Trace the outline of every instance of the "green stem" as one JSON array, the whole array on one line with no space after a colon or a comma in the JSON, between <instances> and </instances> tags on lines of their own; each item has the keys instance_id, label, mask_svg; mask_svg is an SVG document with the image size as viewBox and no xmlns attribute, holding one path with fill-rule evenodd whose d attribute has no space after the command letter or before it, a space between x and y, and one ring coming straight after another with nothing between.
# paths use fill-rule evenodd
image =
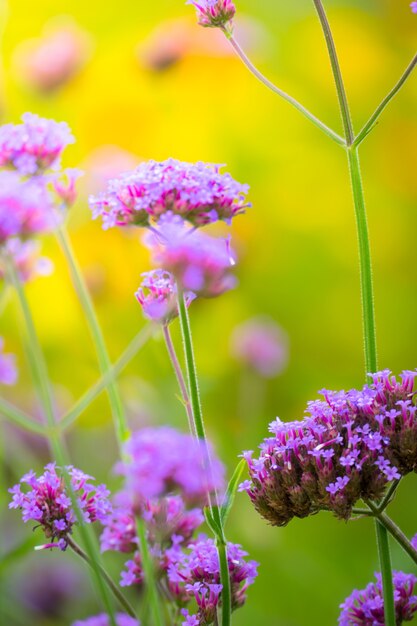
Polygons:
<instances>
[{"instance_id":1,"label":"green stem","mask_svg":"<svg viewBox=\"0 0 417 626\"><path fill-rule=\"evenodd\" d=\"M376 514L376 515L385 528L417 565L417 550L413 546L406 536L402 531L393 521L389 516L384 513Z\"/></svg>"},{"instance_id":2,"label":"green stem","mask_svg":"<svg viewBox=\"0 0 417 626\"><path fill-rule=\"evenodd\" d=\"M178 308L186 363L189 389L191 400L195 430L196 435L203 445L204 460L210 483L215 484L210 478L212 474L209 450L204 425L193 346L191 330L187 307L184 296L178 287ZM217 537L217 547L219 559L221 584L222 584L222 619L221 626L229 626L231 623L231 600L230 577L227 558L227 542L225 536L222 519L220 513L216 491L215 494L215 506L212 505L209 489L207 489L210 510L215 521L216 521L220 531Z\"/></svg>"},{"instance_id":3,"label":"green stem","mask_svg":"<svg viewBox=\"0 0 417 626\"><path fill-rule=\"evenodd\" d=\"M150 324L142 329L134 338L126 349L122 354L98 381L83 395L60 421L60 426L63 430L68 428L74 424L74 423L83 412L102 392L108 385L111 380L117 377L122 370L129 364L132 359L145 344L152 335L154 331L154 326Z\"/></svg>"},{"instance_id":4,"label":"green stem","mask_svg":"<svg viewBox=\"0 0 417 626\"><path fill-rule=\"evenodd\" d=\"M143 570L149 596L151 608L153 614L155 626L163 626L163 621L155 576L155 571L146 536L146 525L144 520L138 516L136 519L136 527L138 538Z\"/></svg>"},{"instance_id":5,"label":"green stem","mask_svg":"<svg viewBox=\"0 0 417 626\"><path fill-rule=\"evenodd\" d=\"M102 577L105 582L112 593L126 613L135 619L136 615L132 607L120 590L102 566L98 565ZM67 536L67 542L71 549L93 569L93 566L89 557L75 541L71 537Z\"/></svg>"},{"instance_id":6,"label":"green stem","mask_svg":"<svg viewBox=\"0 0 417 626\"><path fill-rule=\"evenodd\" d=\"M372 129L387 106L400 90L417 65L417 54L416 54L396 84L383 100L355 138L354 145L358 146L362 142Z\"/></svg>"},{"instance_id":7,"label":"green stem","mask_svg":"<svg viewBox=\"0 0 417 626\"><path fill-rule=\"evenodd\" d=\"M47 432L45 426L37 422L24 412L8 402L4 398L0 398L0 414L16 425L24 429L37 434L46 436Z\"/></svg>"},{"instance_id":8,"label":"green stem","mask_svg":"<svg viewBox=\"0 0 417 626\"><path fill-rule=\"evenodd\" d=\"M264 76L252 63L231 33L225 28L222 29L237 54L244 64L254 76L268 88L285 100L298 110L303 115L340 146L345 146L345 140L339 135L326 125L294 98L278 87Z\"/></svg>"},{"instance_id":9,"label":"green stem","mask_svg":"<svg viewBox=\"0 0 417 626\"><path fill-rule=\"evenodd\" d=\"M378 550L381 572L383 592L384 602L384 622L386 626L396 626L394 592L390 551L388 533L384 525L376 518L375 523Z\"/></svg>"},{"instance_id":10,"label":"green stem","mask_svg":"<svg viewBox=\"0 0 417 626\"><path fill-rule=\"evenodd\" d=\"M179 363L175 348L173 344L168 325L163 325L163 333L167 349L175 374L187 415L190 432L195 436L196 435L194 426L193 415L190 399L187 389L180 363Z\"/></svg>"},{"instance_id":11,"label":"green stem","mask_svg":"<svg viewBox=\"0 0 417 626\"><path fill-rule=\"evenodd\" d=\"M71 278L83 309L97 355L98 360L101 373L105 375L111 368L111 363L104 339L93 305L91 298L84 280L79 266L72 249L71 243L65 229L62 227L56 230L58 240L69 267ZM123 445L130 435L122 403L116 383L111 376L107 385L110 404L118 442L121 449Z\"/></svg>"}]
</instances>

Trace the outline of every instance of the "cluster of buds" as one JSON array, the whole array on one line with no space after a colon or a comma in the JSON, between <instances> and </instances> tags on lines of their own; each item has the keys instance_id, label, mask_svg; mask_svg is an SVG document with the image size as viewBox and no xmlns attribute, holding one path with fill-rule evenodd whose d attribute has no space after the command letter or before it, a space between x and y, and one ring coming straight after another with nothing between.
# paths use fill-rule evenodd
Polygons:
<instances>
[{"instance_id":1,"label":"cluster of buds","mask_svg":"<svg viewBox=\"0 0 417 626\"><path fill-rule=\"evenodd\" d=\"M417 407L413 404L415 372L403 371L399 381L386 370L371 376L374 382L360 391L338 392L322 391L325 400L308 403L308 416L299 422L283 423L278 419L269 426L273 436L262 442L260 459L253 459L251 452L245 453L251 480L245 481L240 488L246 490L259 513L273 525L284 526L294 517L304 517L324 509L333 511L337 517L348 520L358 499L380 499L389 483L417 469Z\"/></svg>"},{"instance_id":2,"label":"cluster of buds","mask_svg":"<svg viewBox=\"0 0 417 626\"><path fill-rule=\"evenodd\" d=\"M166 270L156 269L142 274L143 279L141 284L135 295L142 308L143 313L146 318L165 325L178 316L177 289L177 285L173 275ZM190 305L195 296L192 292L185 292L186 307Z\"/></svg>"},{"instance_id":3,"label":"cluster of buds","mask_svg":"<svg viewBox=\"0 0 417 626\"><path fill-rule=\"evenodd\" d=\"M72 494L68 494L65 480L63 475L57 471L57 466L53 463L47 465L43 474L39 477L32 471L22 477L19 483L9 490L13 497L9 508L21 509L23 522L35 521L43 530L48 542L37 549L57 547L65 551L74 525L77 521L77 515L73 508L71 496L76 497L77 507L84 523L92 523L99 520L103 523L111 511L111 505L108 498L109 493L104 484L95 486L90 482L94 478L71 466L66 466L65 471L70 482Z\"/></svg>"},{"instance_id":4,"label":"cluster of buds","mask_svg":"<svg viewBox=\"0 0 417 626\"><path fill-rule=\"evenodd\" d=\"M198 22L202 27L211 27L224 28L228 25L230 29L230 24L236 12L236 8L232 0L188 0L187 4L191 4L195 6L197 12Z\"/></svg>"},{"instance_id":5,"label":"cluster of buds","mask_svg":"<svg viewBox=\"0 0 417 626\"><path fill-rule=\"evenodd\" d=\"M380 574L375 574L377 583L369 583L365 589L361 590L354 590L341 606L342 610L338 620L339 626L385 626L384 606L382 582ZM417 582L417 578L413 575L403 573L398 571L393 571L393 579L395 610L395 621L397 625L401 625L404 621L411 621L417 612L417 595L413 595L414 588Z\"/></svg>"}]
</instances>

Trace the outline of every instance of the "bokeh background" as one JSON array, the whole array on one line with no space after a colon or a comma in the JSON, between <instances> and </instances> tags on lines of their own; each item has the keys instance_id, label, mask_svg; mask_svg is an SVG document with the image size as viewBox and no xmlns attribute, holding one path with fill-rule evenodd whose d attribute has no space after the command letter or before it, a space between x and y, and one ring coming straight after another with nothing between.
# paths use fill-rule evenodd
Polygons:
<instances>
[{"instance_id":1,"label":"bokeh background","mask_svg":"<svg viewBox=\"0 0 417 626\"><path fill-rule=\"evenodd\" d=\"M3 13L2 70L2 118L14 122L27 110L70 123L77 141L65 154L65 165L84 168L79 200L70 218L70 229L77 255L90 285L113 359L117 357L145 323L133 295L142 272L150 268L148 255L141 245L139 232L102 231L99 222L91 222L87 194L97 190L106 174L131 167L141 159L175 158L225 163L236 179L250 183L253 208L233 223L232 231L238 255L239 288L217 299L192 305L192 321L207 427L221 457L232 472L241 450L256 448L275 416L291 421L302 416L307 400L317 398L317 389L361 386L364 380L357 252L353 211L344 152L248 74L218 33L197 27L193 9L179 0L100 2L96 0L13 0ZM362 587L372 578L377 562L372 522L365 520L344 524L325 514L292 523L284 529L269 528L254 511L245 495L239 495L231 519L228 538L241 543L260 564L258 582L250 590L247 605L233 616L235 625L319 626L336 624L339 605L354 587ZM373 253L380 366L397 371L416 367L416 244L417 80L415 76L391 105L361 149ZM10 626L66 625L76 618L99 612L85 570L67 554L35 553L30 549L39 539L7 508L7 488L31 467L38 470L49 457L44 443L1 424L3 466L1 504L0 623ZM323 38L310 1L238 0L237 37L263 71L330 125L341 131L336 98ZM415 50L417 22L405 0L328 0L327 5L338 48L357 130L364 122L406 66ZM94 352L64 262L52 237L44 240L43 250L56 266L52 275L31 282L28 291L60 407L65 410L99 377ZM167 424L186 427L163 342L157 336L146 345L119 378L132 426ZM250 372L230 354L230 337L236 325L256 315L268 315L284 329L291 343L286 370L268 381ZM73 463L111 485L116 482L110 471L117 457L106 396L102 395L80 419L68 437ZM64 25L77 33L80 57L71 76L59 84L28 67L33 43L25 43ZM13 302L9 302L1 318L0 328L9 349L18 355L20 384L3 394L36 415L38 411L22 353ZM417 532L416 477L407 477L392 507L393 516L410 536ZM29 602L35 583L42 587L35 595L57 600L52 616ZM404 555L393 546L394 567L414 571ZM116 575L121 561L106 554L106 564ZM58 578L67 581L66 592L53 587ZM54 58L54 52L41 61L47 68Z\"/></svg>"}]
</instances>

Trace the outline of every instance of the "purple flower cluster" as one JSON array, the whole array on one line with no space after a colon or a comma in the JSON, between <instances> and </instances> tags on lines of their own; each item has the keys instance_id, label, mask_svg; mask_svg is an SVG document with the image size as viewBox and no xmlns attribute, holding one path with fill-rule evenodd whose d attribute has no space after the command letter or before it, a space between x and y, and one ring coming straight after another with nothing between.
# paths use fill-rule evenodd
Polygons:
<instances>
[{"instance_id":1,"label":"purple flower cluster","mask_svg":"<svg viewBox=\"0 0 417 626\"><path fill-rule=\"evenodd\" d=\"M322 391L324 401L309 402L308 414L302 421L283 423L278 419L269 426L273 436L266 439L260 446L261 452L259 459L253 459L251 452L245 453L251 479L241 484L241 490L246 490L259 513L272 524L280 526L287 524L294 516L302 518L323 509L332 510L339 518L348 519L357 499L378 499L383 495L386 485L417 468L417 408L414 403L414 380L417 372L403 371L399 383L389 370L372 375L373 382L359 391L338 392Z\"/></svg>"},{"instance_id":2,"label":"purple flower cluster","mask_svg":"<svg viewBox=\"0 0 417 626\"><path fill-rule=\"evenodd\" d=\"M411 9L413 13L417 13L417 1L413 1L410 5Z\"/></svg>"},{"instance_id":3,"label":"purple flower cluster","mask_svg":"<svg viewBox=\"0 0 417 626\"><path fill-rule=\"evenodd\" d=\"M360 591L356 590L349 596L341 606L342 611L339 617L339 626L385 626L384 613L384 606L382 584L380 574L376 574L377 582L368 584L366 588ZM393 571L393 578L396 624L399 626L405 621L411 621L417 611L417 595L413 595L414 587L417 582L417 578L413 575Z\"/></svg>"},{"instance_id":4,"label":"purple flower cluster","mask_svg":"<svg viewBox=\"0 0 417 626\"><path fill-rule=\"evenodd\" d=\"M193 4L197 10L198 22L202 27L225 27L226 24L232 20L236 12L236 8L232 0L188 0L187 4Z\"/></svg>"},{"instance_id":5,"label":"purple flower cluster","mask_svg":"<svg viewBox=\"0 0 417 626\"><path fill-rule=\"evenodd\" d=\"M22 518L24 522L32 520L42 527L46 537L50 541L41 548L59 547L63 551L67 546L67 538L72 532L72 528L78 519L72 507L72 502L67 492L63 476L58 472L55 463L50 463L45 468L45 472L38 478L33 471L23 476L19 483L9 490L13 497L8 508L19 508L22 512ZM108 497L109 493L104 485L94 486L90 481L94 479L73 466L68 466L66 470L68 474L73 492L77 500L77 504L85 523L92 523L99 519L103 523L112 510Z\"/></svg>"},{"instance_id":6,"label":"purple flower cluster","mask_svg":"<svg viewBox=\"0 0 417 626\"><path fill-rule=\"evenodd\" d=\"M182 612L186 619L184 624L188 626L195 625L204 626L214 623L218 607L221 603L221 590L218 554L214 540L201 537L184 549L177 545L167 552L169 562L167 576L169 589L173 597L178 600L179 606L195 600L197 605L197 613L191 615L186 608ZM254 581L257 575L258 564L254 561L245 561L247 554L239 545L227 543L227 555L231 586L231 597L232 611L242 606L246 599L246 590Z\"/></svg>"},{"instance_id":7,"label":"purple flower cluster","mask_svg":"<svg viewBox=\"0 0 417 626\"><path fill-rule=\"evenodd\" d=\"M104 614L102 614L95 616L91 617L84 620L78 620L71 625L73 626L110 626L110 621L108 615ZM116 618L116 622L117 626L140 626L139 621L133 618L126 614L117 613Z\"/></svg>"},{"instance_id":8,"label":"purple flower cluster","mask_svg":"<svg viewBox=\"0 0 417 626\"><path fill-rule=\"evenodd\" d=\"M161 269L157 269L142 274L143 279L141 284L135 295L142 308L144 316L149 319L162 324L167 324L178 316L177 293L177 286L174 277L170 272ZM195 297L191 291L185 294L187 307Z\"/></svg>"},{"instance_id":9,"label":"purple flower cluster","mask_svg":"<svg viewBox=\"0 0 417 626\"><path fill-rule=\"evenodd\" d=\"M133 171L109 181L106 192L98 196L91 196L90 203L94 217L102 216L104 228L129 225L145 226L159 221L160 217L168 212L172 212L195 226L199 226L220 220L230 223L231 219L249 206L244 199L249 187L236 182L229 174L220 173L220 166L203 163L187 163L172 159L161 162L151 161L142 163Z\"/></svg>"},{"instance_id":10,"label":"purple flower cluster","mask_svg":"<svg viewBox=\"0 0 417 626\"><path fill-rule=\"evenodd\" d=\"M235 263L229 239L215 238L208 235L199 230L188 228L181 218L168 212L160 221L157 231L147 238L147 242L152 247L154 261L174 276L178 284L183 291L192 291L196 296L205 297L215 297L234 287L237 281L232 272Z\"/></svg>"},{"instance_id":11,"label":"purple flower cluster","mask_svg":"<svg viewBox=\"0 0 417 626\"><path fill-rule=\"evenodd\" d=\"M22 176L32 176L44 173L45 170L58 168L61 154L65 147L75 141L67 124L63 122L59 123L53 120L45 119L31 113L25 113L22 117L22 125L7 124L0 127L0 166L16 169Z\"/></svg>"},{"instance_id":12,"label":"purple flower cluster","mask_svg":"<svg viewBox=\"0 0 417 626\"><path fill-rule=\"evenodd\" d=\"M17 378L17 371L15 363L15 356L12 354L6 353L2 350L4 350L4 339L0 336L0 384L7 385L12 385L16 382Z\"/></svg>"}]
</instances>

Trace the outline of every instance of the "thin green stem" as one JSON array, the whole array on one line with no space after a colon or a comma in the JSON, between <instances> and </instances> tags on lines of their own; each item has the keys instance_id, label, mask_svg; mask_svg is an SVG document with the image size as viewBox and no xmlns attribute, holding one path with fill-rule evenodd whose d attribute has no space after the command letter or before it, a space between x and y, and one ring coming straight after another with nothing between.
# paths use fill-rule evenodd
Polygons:
<instances>
[{"instance_id":1,"label":"thin green stem","mask_svg":"<svg viewBox=\"0 0 417 626\"><path fill-rule=\"evenodd\" d=\"M85 316L96 351L100 369L102 374L106 374L111 368L111 362L100 326L94 308L91 298L83 277L79 266L72 249L71 243L65 229L62 227L56 230L58 240L69 267L71 278L83 309ZM129 437L130 433L124 412L123 406L116 383L110 376L107 387L112 414L117 438L120 448Z\"/></svg>"},{"instance_id":2,"label":"thin green stem","mask_svg":"<svg viewBox=\"0 0 417 626\"><path fill-rule=\"evenodd\" d=\"M155 576L155 571L146 536L146 527L145 522L139 515L136 519L136 527L139 543L140 552L145 580L147 587L152 612L155 626L162 626L164 625Z\"/></svg>"},{"instance_id":3,"label":"thin green stem","mask_svg":"<svg viewBox=\"0 0 417 626\"><path fill-rule=\"evenodd\" d=\"M193 415L190 399L184 378L181 366L177 356L168 325L163 325L163 333L167 349L175 374L180 391L187 416L190 432L194 435L196 434L194 426Z\"/></svg>"},{"instance_id":4,"label":"thin green stem","mask_svg":"<svg viewBox=\"0 0 417 626\"><path fill-rule=\"evenodd\" d=\"M339 135L326 125L294 98L278 87L263 75L252 63L231 33L224 27L223 31L225 35L230 42L237 54L244 64L254 76L268 88L278 95L294 107L317 127L340 146L345 146L345 140Z\"/></svg>"},{"instance_id":5,"label":"thin green stem","mask_svg":"<svg viewBox=\"0 0 417 626\"><path fill-rule=\"evenodd\" d=\"M397 488L401 480L401 478L393 481L383 498L378 504L378 508L379 512L383 512L390 503L392 500L395 494Z\"/></svg>"},{"instance_id":6,"label":"thin green stem","mask_svg":"<svg viewBox=\"0 0 417 626\"><path fill-rule=\"evenodd\" d=\"M376 515L381 523L396 541L404 550L417 565L417 550L413 546L409 540L399 527L391 519L387 514L383 513L377 514Z\"/></svg>"},{"instance_id":7,"label":"thin green stem","mask_svg":"<svg viewBox=\"0 0 417 626\"><path fill-rule=\"evenodd\" d=\"M381 572L383 592L384 602L384 620L385 626L396 626L394 592L390 551L388 533L384 525L377 519L375 523L378 550Z\"/></svg>"},{"instance_id":8,"label":"thin green stem","mask_svg":"<svg viewBox=\"0 0 417 626\"><path fill-rule=\"evenodd\" d=\"M343 124L346 143L349 147L353 143L354 135L347 98L339 62L333 37L329 22L321 0L313 0L322 28L324 34L336 87Z\"/></svg>"},{"instance_id":9,"label":"thin green stem","mask_svg":"<svg viewBox=\"0 0 417 626\"><path fill-rule=\"evenodd\" d=\"M116 378L146 343L152 335L155 329L153 325L149 324L142 329L134 338L126 349L122 354L98 381L83 395L60 421L60 427L64 430L73 425L74 423L83 412L106 388L111 380Z\"/></svg>"},{"instance_id":10,"label":"thin green stem","mask_svg":"<svg viewBox=\"0 0 417 626\"><path fill-rule=\"evenodd\" d=\"M204 462L210 484L213 484L209 449L206 436L203 418L193 346L191 330L187 307L183 293L178 287L178 307L187 371L188 383L196 435L203 445ZM221 626L231 626L231 601L230 578L227 557L227 545L216 491L214 494L215 498L214 507L208 488L207 493L211 514L220 532L216 534L222 589L222 619Z\"/></svg>"},{"instance_id":11,"label":"thin green stem","mask_svg":"<svg viewBox=\"0 0 417 626\"><path fill-rule=\"evenodd\" d=\"M135 619L136 615L134 610L128 601L106 571L101 565L98 565L102 577L108 587L126 613ZM93 566L89 557L75 541L71 537L67 536L67 542L71 549L93 569Z\"/></svg>"},{"instance_id":12,"label":"thin green stem","mask_svg":"<svg viewBox=\"0 0 417 626\"><path fill-rule=\"evenodd\" d=\"M17 407L11 404L4 399L0 397L0 414L16 425L26 430L37 434L47 436L47 431L45 426L35 421L27 414Z\"/></svg>"},{"instance_id":13,"label":"thin green stem","mask_svg":"<svg viewBox=\"0 0 417 626\"><path fill-rule=\"evenodd\" d=\"M396 84L382 101L358 134L353 142L357 147L363 141L376 124L379 118L387 106L400 90L417 65L417 54L416 54Z\"/></svg>"}]
</instances>

